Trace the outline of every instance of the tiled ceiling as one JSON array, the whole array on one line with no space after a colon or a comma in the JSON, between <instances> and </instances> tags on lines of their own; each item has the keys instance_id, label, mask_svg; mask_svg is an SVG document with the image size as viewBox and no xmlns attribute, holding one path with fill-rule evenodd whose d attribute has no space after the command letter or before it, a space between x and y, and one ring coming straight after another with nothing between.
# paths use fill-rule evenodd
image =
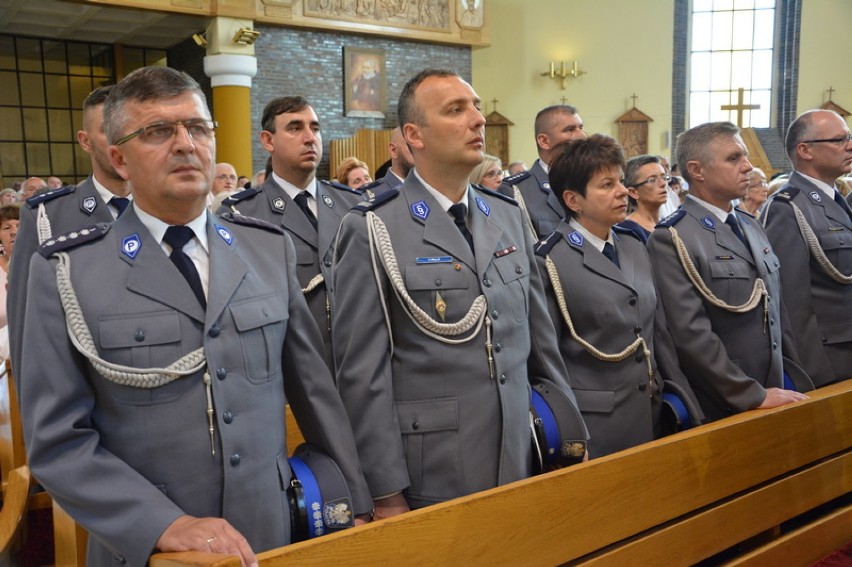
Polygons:
<instances>
[{"instance_id":1,"label":"tiled ceiling","mask_svg":"<svg viewBox=\"0 0 852 567\"><path fill-rule=\"evenodd\" d=\"M75 40L100 43L120 43L130 46L157 48L168 48L196 33L204 31L208 19L200 17L159 12L96 6L56 0L0 0L0 33L67 40Z\"/></svg>"}]
</instances>

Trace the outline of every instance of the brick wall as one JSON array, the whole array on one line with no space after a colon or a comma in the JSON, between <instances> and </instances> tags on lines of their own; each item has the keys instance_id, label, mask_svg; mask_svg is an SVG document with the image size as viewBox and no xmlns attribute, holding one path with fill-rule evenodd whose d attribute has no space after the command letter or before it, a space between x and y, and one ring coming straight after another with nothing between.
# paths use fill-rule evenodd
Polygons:
<instances>
[{"instance_id":1,"label":"brick wall","mask_svg":"<svg viewBox=\"0 0 852 567\"><path fill-rule=\"evenodd\" d=\"M317 175L325 180L329 177L328 146L330 140L351 136L359 128L383 129L396 127L396 107L400 92L406 81L418 71L428 67L450 68L471 81L471 48L464 46L452 46L342 33L284 28L259 25L256 29L262 33L255 45L258 67L251 94L253 154L253 168L256 172L264 167L268 154L258 141L262 111L267 102L278 96L301 95L308 99L320 119L324 146L324 156ZM344 117L343 87L343 46L385 50L388 107L384 119Z\"/></svg>"}]
</instances>

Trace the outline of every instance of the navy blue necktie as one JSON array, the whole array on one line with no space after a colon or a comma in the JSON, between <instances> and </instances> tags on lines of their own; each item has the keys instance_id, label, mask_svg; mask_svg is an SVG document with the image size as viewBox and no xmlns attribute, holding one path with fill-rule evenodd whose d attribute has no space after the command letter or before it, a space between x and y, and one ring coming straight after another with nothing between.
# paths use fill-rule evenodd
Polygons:
<instances>
[{"instance_id":1,"label":"navy blue necktie","mask_svg":"<svg viewBox=\"0 0 852 567\"><path fill-rule=\"evenodd\" d=\"M308 199L309 193L306 191L301 191L294 199L295 202L299 207L308 219L314 228L317 229L318 224L315 216L309 207L308 203Z\"/></svg>"},{"instance_id":2,"label":"navy blue necktie","mask_svg":"<svg viewBox=\"0 0 852 567\"><path fill-rule=\"evenodd\" d=\"M834 195L834 199L837 204L845 211L850 218L852 218L852 210L851 212L847 203L843 197L839 192L835 190Z\"/></svg>"},{"instance_id":3,"label":"navy blue necktie","mask_svg":"<svg viewBox=\"0 0 852 567\"><path fill-rule=\"evenodd\" d=\"M172 251L169 257L186 280L193 292L204 309L206 309L206 301L201 280L194 264L187 254L182 251L183 247L194 237L194 233L190 227L182 225L169 226L162 240L171 246Z\"/></svg>"},{"instance_id":4,"label":"navy blue necktie","mask_svg":"<svg viewBox=\"0 0 852 567\"><path fill-rule=\"evenodd\" d=\"M730 227L733 232L742 243L748 247L747 240L742 232L740 227L734 214L732 213L726 217L725 223L730 226Z\"/></svg>"},{"instance_id":5,"label":"navy blue necktie","mask_svg":"<svg viewBox=\"0 0 852 567\"><path fill-rule=\"evenodd\" d=\"M109 204L113 206L117 211L117 216L119 217L122 215L129 205L130 201L128 198L120 197L113 197L109 200Z\"/></svg>"},{"instance_id":6,"label":"navy blue necktie","mask_svg":"<svg viewBox=\"0 0 852 567\"><path fill-rule=\"evenodd\" d=\"M473 238L466 221L467 217L467 206L463 203L458 203L451 206L447 211L452 215L455 224L467 242L471 250L474 251L473 242Z\"/></svg>"},{"instance_id":7,"label":"navy blue necktie","mask_svg":"<svg viewBox=\"0 0 852 567\"><path fill-rule=\"evenodd\" d=\"M615 247L610 243L606 242L604 246L602 251L603 255L609 259L614 265L620 269L620 265Z\"/></svg>"}]
</instances>

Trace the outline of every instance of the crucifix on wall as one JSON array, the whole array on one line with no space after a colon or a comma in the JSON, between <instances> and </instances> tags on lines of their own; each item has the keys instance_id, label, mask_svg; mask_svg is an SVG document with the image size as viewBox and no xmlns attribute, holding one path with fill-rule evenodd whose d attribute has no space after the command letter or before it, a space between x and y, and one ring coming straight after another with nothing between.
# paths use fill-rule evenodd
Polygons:
<instances>
[{"instance_id":1,"label":"crucifix on wall","mask_svg":"<svg viewBox=\"0 0 852 567\"><path fill-rule=\"evenodd\" d=\"M756 110L761 108L760 105L754 104L750 104L748 105L744 104L744 88L738 88L738 101L736 105L722 105L720 110L737 111L737 117L736 124L739 128L743 128L743 112L746 110Z\"/></svg>"}]
</instances>

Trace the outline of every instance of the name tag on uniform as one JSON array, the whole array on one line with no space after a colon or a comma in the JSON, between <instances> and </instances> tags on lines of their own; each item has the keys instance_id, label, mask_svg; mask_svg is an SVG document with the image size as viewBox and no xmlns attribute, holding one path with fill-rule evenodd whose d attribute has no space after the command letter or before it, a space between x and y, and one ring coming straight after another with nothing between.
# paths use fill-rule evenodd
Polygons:
<instances>
[{"instance_id":1,"label":"name tag on uniform","mask_svg":"<svg viewBox=\"0 0 852 567\"><path fill-rule=\"evenodd\" d=\"M505 256L514 252L518 249L515 245L511 245L503 249L499 250L494 253L494 256L498 258Z\"/></svg>"},{"instance_id":2,"label":"name tag on uniform","mask_svg":"<svg viewBox=\"0 0 852 567\"><path fill-rule=\"evenodd\" d=\"M718 260L735 260L735 257L733 256L715 256L715 259Z\"/></svg>"},{"instance_id":3,"label":"name tag on uniform","mask_svg":"<svg viewBox=\"0 0 852 567\"><path fill-rule=\"evenodd\" d=\"M425 264L448 263L452 263L452 256L441 256L439 257L420 257L416 258L416 264Z\"/></svg>"}]
</instances>

